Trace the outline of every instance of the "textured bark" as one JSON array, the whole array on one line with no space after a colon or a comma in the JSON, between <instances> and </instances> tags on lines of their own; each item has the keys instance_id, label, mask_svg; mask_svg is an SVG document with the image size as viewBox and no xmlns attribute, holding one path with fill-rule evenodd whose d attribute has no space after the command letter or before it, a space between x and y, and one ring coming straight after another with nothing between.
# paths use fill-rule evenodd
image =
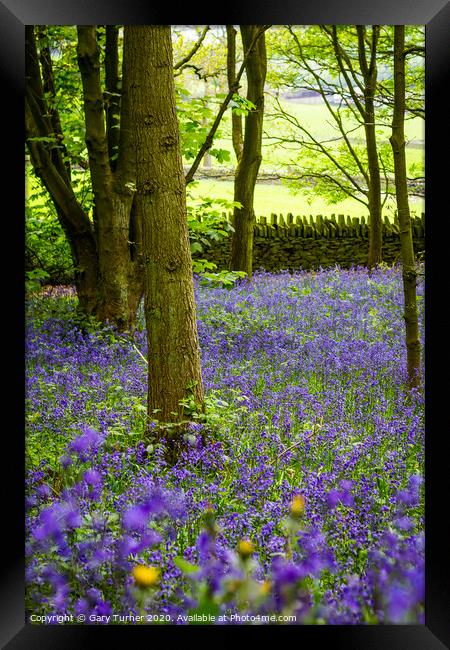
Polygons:
<instances>
[{"instance_id":1,"label":"textured bark","mask_svg":"<svg viewBox=\"0 0 450 650\"><path fill-rule=\"evenodd\" d=\"M416 295L416 283L417 279L408 196L405 148L404 122L405 110L405 57L404 53L405 35L405 29L403 25L395 25L394 30L394 107L392 125L392 134L390 138L394 159L396 196L400 233L404 304L405 336L407 355L408 382L410 387L417 387L420 383L420 358L421 352Z\"/></svg>"},{"instance_id":2,"label":"textured bark","mask_svg":"<svg viewBox=\"0 0 450 650\"><path fill-rule=\"evenodd\" d=\"M236 31L232 25L226 25L227 35L227 72L228 86L229 90L235 87L236 79ZM243 144L242 116L232 112L232 142L238 164L242 156Z\"/></svg>"},{"instance_id":3,"label":"textured bark","mask_svg":"<svg viewBox=\"0 0 450 650\"><path fill-rule=\"evenodd\" d=\"M99 266L101 278L102 298L98 313L100 321L110 320L115 323L119 329L124 330L133 326L136 313L129 310L134 301L128 294L130 277L133 273L129 242L130 219L134 190L132 185L120 182L111 172L103 106L103 96L100 81L100 72L99 49L96 37L95 26L79 26L78 31L78 62L82 78L86 132L85 138L88 151L97 222ZM121 170L121 180L125 176Z\"/></svg>"},{"instance_id":4,"label":"textured bark","mask_svg":"<svg viewBox=\"0 0 450 650\"><path fill-rule=\"evenodd\" d=\"M185 183L183 174L178 125L176 113L170 26L125 26L124 60L127 70L129 103L136 155L136 174L137 200L142 214L145 269L145 311L147 327L149 371L148 405L149 417L158 419L162 423L180 423L188 417L178 402L190 395L201 409L204 401L196 320L192 267L187 224ZM175 454L181 439L179 435L171 438L170 447ZM183 429L179 427L165 429L165 434Z\"/></svg>"},{"instance_id":5,"label":"textured bark","mask_svg":"<svg viewBox=\"0 0 450 650\"><path fill-rule=\"evenodd\" d=\"M262 157L261 151L264 104L264 87L266 74L267 62L264 34L261 34L248 57L246 65L247 83L247 99L254 103L257 108L247 114L245 120L245 134L242 155L238 165L235 178L234 199L242 204L242 208L234 208L234 229L231 246L231 269L237 271L245 271L250 279L252 275L253 239L254 211L254 190ZM252 25L241 25L241 32L244 50L244 55L248 53L252 43L258 31L258 26Z\"/></svg>"},{"instance_id":6,"label":"textured bark","mask_svg":"<svg viewBox=\"0 0 450 650\"><path fill-rule=\"evenodd\" d=\"M369 62L367 62L365 40L366 30L365 26L357 26L358 40L358 50L361 70L364 81L364 124L367 150L369 178L368 199L370 218L368 267L372 268L382 261L382 217L381 194L381 180L375 128L375 116L374 97L376 89L377 76L376 52L379 33L379 27L374 25L372 29L371 50Z\"/></svg>"},{"instance_id":7,"label":"textured bark","mask_svg":"<svg viewBox=\"0 0 450 650\"><path fill-rule=\"evenodd\" d=\"M54 90L50 53L43 32L40 37L42 77L33 26L26 26L26 105L25 120L27 144L34 170L51 196L60 222L69 242L75 267L75 280L80 309L88 315L92 315L101 321L111 320L119 329L127 329L133 326L138 305L143 293L140 214L134 201L135 161L131 155L129 119L125 100L123 122L126 127L120 135L121 150L115 174L111 171L103 108L103 97L100 81L99 54L94 26L80 27L77 52L82 79L85 112L86 140L94 198L94 224L77 201L71 184L70 173L61 155L61 149L42 139L55 135L62 141L62 131L57 109L48 106L44 94L44 89L52 95Z\"/></svg>"}]
</instances>

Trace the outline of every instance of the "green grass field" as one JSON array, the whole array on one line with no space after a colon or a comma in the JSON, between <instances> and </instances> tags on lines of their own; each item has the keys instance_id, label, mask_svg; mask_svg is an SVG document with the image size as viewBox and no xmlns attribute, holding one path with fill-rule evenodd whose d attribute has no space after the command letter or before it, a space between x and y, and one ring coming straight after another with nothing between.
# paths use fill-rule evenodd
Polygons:
<instances>
[{"instance_id":1,"label":"green grass field","mask_svg":"<svg viewBox=\"0 0 450 650\"><path fill-rule=\"evenodd\" d=\"M278 184L257 183L255 190L255 210L256 216L269 216L273 213L285 215L290 212L295 216L300 215L318 215L329 216L333 214L344 214L353 217L367 216L368 212L362 204L350 198L335 205L330 205L321 197L312 198L304 193L292 194L286 186ZM219 181L208 179L202 179L190 191L195 199L204 196L233 200L233 193L234 189L232 181ZM410 198L410 209L412 214L419 215L424 211L424 200ZM394 199L390 199L385 206L384 215L393 220L394 211L396 207Z\"/></svg>"},{"instance_id":2,"label":"green grass field","mask_svg":"<svg viewBox=\"0 0 450 650\"><path fill-rule=\"evenodd\" d=\"M313 197L305 192L300 191L295 194L286 186L279 183L275 184L257 183L255 191L255 211L257 216L268 216L272 213L286 214L290 212L296 215L316 215L347 214L353 217L367 216L368 211L364 205L350 198L332 206L321 196ZM283 105L286 110L297 118L299 122L311 129L315 137L321 140L337 136L325 104L311 104L284 100ZM408 168L414 163L420 170L424 165L424 121L418 117L405 122L405 136L407 140L406 154ZM233 182L207 179L200 179L196 187L191 189L192 195L196 198L203 196L233 200ZM273 146L268 138L263 137L263 158L260 172L268 172L291 160L295 152ZM227 110L220 128L222 138L215 140L214 147L230 150L230 114ZM270 116L273 111L271 98L266 98L266 116L264 129L266 134L276 135L283 122L273 120ZM412 214L419 215L425 211L424 199L410 196L410 209ZM389 144L390 127L387 125L379 129L379 144ZM385 204L384 215L392 219L396 208L395 200L391 197ZM234 153L232 153L229 168L235 167ZM359 138L363 135L360 130L353 133Z\"/></svg>"},{"instance_id":3,"label":"green grass field","mask_svg":"<svg viewBox=\"0 0 450 650\"><path fill-rule=\"evenodd\" d=\"M337 134L332 118L324 104L311 104L288 100L282 100L283 109L293 116L304 126L311 130L313 136L320 141L335 139ZM274 112L273 101L270 97L266 97L264 126L262 171L272 169L274 165L289 161L293 154L280 147L271 145L270 136L277 136L282 129L286 130L286 122L272 117ZM405 136L407 143L407 164L416 163L424 164L424 143L425 133L424 120L417 117L405 121ZM224 115L220 128L221 138L215 139L215 146L230 150L231 126L231 118L228 110ZM381 125L377 128L380 145L389 144L389 138L391 131L390 125ZM350 134L350 140L363 142L364 134L362 126ZM354 125L348 123L349 128Z\"/></svg>"}]
</instances>

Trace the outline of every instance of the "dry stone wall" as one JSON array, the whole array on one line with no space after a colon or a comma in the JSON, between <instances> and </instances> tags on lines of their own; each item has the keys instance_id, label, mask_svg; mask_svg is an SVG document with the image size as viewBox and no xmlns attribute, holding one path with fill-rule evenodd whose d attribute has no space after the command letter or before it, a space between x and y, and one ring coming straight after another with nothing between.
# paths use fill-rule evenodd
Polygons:
<instances>
[{"instance_id":1,"label":"dry stone wall","mask_svg":"<svg viewBox=\"0 0 450 650\"><path fill-rule=\"evenodd\" d=\"M369 224L365 217L360 218L341 215L321 216L287 216L272 214L270 218L260 216L254 227L254 252L253 269L263 268L267 271L292 270L310 270L338 265L343 268L367 264ZM390 264L400 261L400 249L399 226L397 216L392 224L386 216L383 223L383 261ZM219 270L228 269L230 261L231 237L214 243L201 253L196 253L194 257L206 259L216 264ZM423 257L425 250L425 218L423 213L420 217L412 217L412 224L415 255L419 258ZM223 215L231 221L231 215Z\"/></svg>"}]
</instances>

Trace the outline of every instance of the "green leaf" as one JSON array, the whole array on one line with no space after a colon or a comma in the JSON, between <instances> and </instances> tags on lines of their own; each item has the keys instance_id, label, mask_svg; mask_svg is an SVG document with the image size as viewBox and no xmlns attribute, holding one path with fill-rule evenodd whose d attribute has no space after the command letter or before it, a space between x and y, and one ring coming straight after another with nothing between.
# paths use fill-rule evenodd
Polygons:
<instances>
[{"instance_id":1,"label":"green leaf","mask_svg":"<svg viewBox=\"0 0 450 650\"><path fill-rule=\"evenodd\" d=\"M198 242L193 242L191 244L190 243L191 253L200 252L204 251L202 245Z\"/></svg>"},{"instance_id":2,"label":"green leaf","mask_svg":"<svg viewBox=\"0 0 450 650\"><path fill-rule=\"evenodd\" d=\"M210 149L210 154L217 159L219 163L226 162L230 161L230 153L228 150L222 149Z\"/></svg>"},{"instance_id":3,"label":"green leaf","mask_svg":"<svg viewBox=\"0 0 450 650\"><path fill-rule=\"evenodd\" d=\"M182 557L178 556L174 558L174 564L184 573L188 575L191 574L195 573L199 571L199 567L189 562Z\"/></svg>"}]
</instances>

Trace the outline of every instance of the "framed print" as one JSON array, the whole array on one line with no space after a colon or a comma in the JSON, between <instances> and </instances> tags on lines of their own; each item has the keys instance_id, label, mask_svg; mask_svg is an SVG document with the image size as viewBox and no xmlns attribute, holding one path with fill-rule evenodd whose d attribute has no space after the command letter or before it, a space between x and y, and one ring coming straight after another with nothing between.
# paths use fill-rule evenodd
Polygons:
<instances>
[{"instance_id":1,"label":"framed print","mask_svg":"<svg viewBox=\"0 0 450 650\"><path fill-rule=\"evenodd\" d=\"M450 646L446 412L448 352L446 211L448 108L444 100L450 61L450 6L443 0L402 2L236 3L212 10L167 8L134 1L77 3L67 1L0 0L3 132L13 137L4 150L4 193L13 203L4 213L4 242L11 259L4 265L4 343L12 354L4 368L5 411L15 415L4 427L4 539L7 549L2 562L0 642L5 649L82 647L113 633L117 644L147 633L149 641L260 640L268 629L283 643L323 643L326 647L439 650ZM396 315L409 277L394 266L403 259L406 228L419 256L417 339L425 332L420 381L401 356L398 329L411 315ZM405 143L393 136L402 119L397 91L406 75L405 93L415 118L425 118L424 138L405 127L411 177L403 180L416 198L406 222L401 207L400 166ZM33 307L37 325L30 330L25 298L43 287L60 301L64 315L47 307ZM426 72L404 71L406 52L397 57L393 75L395 25L409 27L407 48ZM357 356L380 368L384 390L377 388L377 374L360 370L374 396L353 385ZM28 175L34 172L32 207L23 183L24 119ZM367 218L338 214L348 198L365 206ZM406 388L396 392L392 367L401 366ZM34 432L32 443L24 443L24 405ZM375 257L376 217L386 257ZM181 181L187 182L189 203L177 204ZM35 204L53 212L53 222L36 217ZM223 174L223 195L215 197L214 174ZM325 398L334 373L346 379ZM267 153L278 176L258 165ZM145 48L156 63L147 67L140 63ZM296 215L293 196L306 207L307 215ZM319 103L322 138L313 133ZM139 28L158 25L151 39ZM229 146L220 130L225 113ZM341 145L330 150L334 127ZM190 183L200 168L203 185ZM373 99L376 74L382 91ZM74 288L83 315L74 310ZM172 57L171 27L178 40ZM60 103L55 100L65 83L67 91ZM327 208L314 202L322 191ZM292 359L302 357L303 375ZM115 218L127 211L126 226ZM256 177L266 189L255 193ZM253 274L257 285L245 295ZM377 131L378 114L387 119ZM194 308L202 291L200 315ZM130 79L119 78L122 64ZM131 358L135 371L123 370ZM233 448L233 429L241 442ZM345 269L345 287L337 269Z\"/></svg>"}]
</instances>

